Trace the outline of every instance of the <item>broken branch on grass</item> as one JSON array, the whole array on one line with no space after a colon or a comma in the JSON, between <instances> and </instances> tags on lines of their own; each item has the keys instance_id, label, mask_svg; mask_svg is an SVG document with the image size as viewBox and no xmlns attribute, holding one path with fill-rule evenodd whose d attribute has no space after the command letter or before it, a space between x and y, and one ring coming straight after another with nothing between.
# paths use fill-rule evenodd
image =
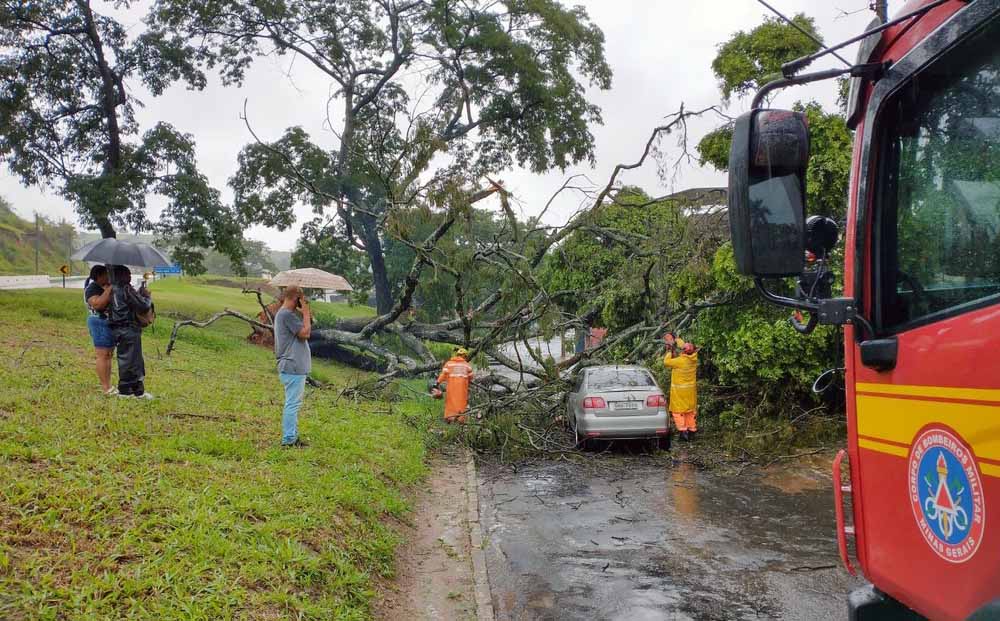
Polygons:
<instances>
[{"instance_id":1,"label":"broken branch on grass","mask_svg":"<svg viewBox=\"0 0 1000 621\"><path fill-rule=\"evenodd\" d=\"M263 302L260 287L253 289L243 289L241 293L246 294L252 293L255 294L258 302L261 307L264 314L272 326L274 322L274 318L268 306Z\"/></svg>"},{"instance_id":2,"label":"broken branch on grass","mask_svg":"<svg viewBox=\"0 0 1000 621\"><path fill-rule=\"evenodd\" d=\"M191 319L175 322L166 351L166 355L170 355L175 346L179 330L182 326L190 326L198 328L205 328L225 317L232 317L248 323L251 325L261 329L273 331L273 326L265 324L251 318L240 312L228 309L226 309L203 321L199 321Z\"/></svg>"}]
</instances>

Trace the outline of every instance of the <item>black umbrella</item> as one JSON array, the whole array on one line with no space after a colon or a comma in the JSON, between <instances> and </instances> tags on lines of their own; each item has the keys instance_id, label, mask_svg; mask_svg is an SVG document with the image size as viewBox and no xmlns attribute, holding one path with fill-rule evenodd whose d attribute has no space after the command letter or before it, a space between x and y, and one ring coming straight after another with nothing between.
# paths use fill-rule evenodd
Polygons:
<instances>
[{"instance_id":1,"label":"black umbrella","mask_svg":"<svg viewBox=\"0 0 1000 621\"><path fill-rule=\"evenodd\" d=\"M121 241L114 238L105 238L83 245L70 259L75 260L116 265L126 265L146 267L169 267L174 263L159 250L145 243Z\"/></svg>"}]
</instances>

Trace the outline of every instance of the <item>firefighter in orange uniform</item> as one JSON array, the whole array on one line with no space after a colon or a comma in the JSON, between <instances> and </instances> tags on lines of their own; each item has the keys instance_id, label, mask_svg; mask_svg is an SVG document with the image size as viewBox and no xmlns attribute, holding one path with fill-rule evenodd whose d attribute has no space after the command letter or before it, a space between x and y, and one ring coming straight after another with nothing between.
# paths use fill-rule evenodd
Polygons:
<instances>
[{"instance_id":1,"label":"firefighter in orange uniform","mask_svg":"<svg viewBox=\"0 0 1000 621\"><path fill-rule=\"evenodd\" d=\"M464 413L468 407L468 400L469 386L474 376L472 367L467 360L468 352L465 348L459 347L454 352L453 356L444 365L431 392L436 396L440 393L442 383L446 383L446 391L444 413L445 421L449 423L456 422L463 424L467 421Z\"/></svg>"},{"instance_id":2,"label":"firefighter in orange uniform","mask_svg":"<svg viewBox=\"0 0 1000 621\"><path fill-rule=\"evenodd\" d=\"M671 369L671 380L669 406L676 428L682 440L690 440L691 434L697 432L696 416L697 406L697 394L696 377L698 358L697 350L693 343L687 342L668 333L664 338L667 344L667 349L664 359L664 365Z\"/></svg>"}]
</instances>

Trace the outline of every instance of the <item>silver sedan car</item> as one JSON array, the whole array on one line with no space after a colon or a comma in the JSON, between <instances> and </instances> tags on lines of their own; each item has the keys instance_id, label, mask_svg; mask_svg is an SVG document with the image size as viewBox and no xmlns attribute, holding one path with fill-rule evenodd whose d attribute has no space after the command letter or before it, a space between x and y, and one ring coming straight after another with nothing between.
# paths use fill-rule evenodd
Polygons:
<instances>
[{"instance_id":1,"label":"silver sedan car","mask_svg":"<svg viewBox=\"0 0 1000 621\"><path fill-rule=\"evenodd\" d=\"M586 448L593 440L616 439L657 439L660 448L668 449L670 445L670 433L667 410L667 398L648 370L639 366L620 366L606 365L586 368L581 372L577 382L567 397L568 421L575 433L577 445Z\"/></svg>"}]
</instances>

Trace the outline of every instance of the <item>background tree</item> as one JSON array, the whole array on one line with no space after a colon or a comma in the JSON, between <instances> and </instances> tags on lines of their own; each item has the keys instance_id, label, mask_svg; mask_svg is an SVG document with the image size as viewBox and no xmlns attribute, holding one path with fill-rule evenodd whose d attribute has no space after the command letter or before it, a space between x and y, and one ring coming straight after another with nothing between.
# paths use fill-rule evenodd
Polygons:
<instances>
[{"instance_id":1,"label":"background tree","mask_svg":"<svg viewBox=\"0 0 1000 621\"><path fill-rule=\"evenodd\" d=\"M388 313L394 302L383 249L386 216L393 207L417 202L439 209L464 200L455 193L474 194L483 175L518 164L539 172L593 158L593 138L588 125L601 121L598 108L586 100L582 80L603 89L610 87L611 72L604 58L603 35L581 8L566 9L557 0L470 0L334 2L318 6L306 0L261 5L233 0L158 0L152 22L155 33L179 46L195 44L199 60L219 70L227 83L241 83L248 66L257 56L294 54L331 80L328 122L340 141L334 150L321 149L299 128L291 128L276 142L251 144L241 153L239 170L231 181L243 217L262 217L273 227L291 225L293 204L303 201L320 211L332 207L345 226L329 230L368 254L379 313Z\"/></svg>"},{"instance_id":2,"label":"background tree","mask_svg":"<svg viewBox=\"0 0 1000 621\"><path fill-rule=\"evenodd\" d=\"M253 276L258 277L264 272L276 273L278 269L272 258L270 250L264 241L246 239L242 241L243 252L240 262L235 262L229 257L213 250L206 251L202 271L195 271L187 270L186 273L193 275L204 273L225 276Z\"/></svg>"},{"instance_id":3,"label":"background tree","mask_svg":"<svg viewBox=\"0 0 1000 621\"><path fill-rule=\"evenodd\" d=\"M122 23L93 9L89 0L1 0L0 5L0 160L27 185L50 186L74 204L85 226L98 227L103 237L115 237L116 228L154 230L171 235L186 264L200 259L198 248L213 247L238 259L242 249L239 243L243 227L197 168L192 138L162 122L142 133L133 113L140 103L133 94L141 85L158 96L169 84L179 80L198 90L204 86L205 78L192 62L193 49L150 32L133 37ZM150 193L166 198L166 205L158 222L149 221L146 209Z\"/></svg>"},{"instance_id":4,"label":"background tree","mask_svg":"<svg viewBox=\"0 0 1000 621\"><path fill-rule=\"evenodd\" d=\"M819 44L778 18L766 18L763 23L747 32L739 31L721 45L712 65L724 100L728 102L733 95L742 98L752 95L764 84L779 77L781 64L818 51ZM810 211L840 219L845 215L852 137L846 126L842 110L832 113L824 111L819 102L795 103L794 109L807 115L810 128L811 154L807 177L807 204ZM722 171L727 170L732 136L732 124L728 123L701 138L697 146L701 160ZM822 38L815 27L814 20L800 13L791 18L794 23L821 42ZM838 91L843 100L846 82L839 82Z\"/></svg>"},{"instance_id":5,"label":"background tree","mask_svg":"<svg viewBox=\"0 0 1000 621\"><path fill-rule=\"evenodd\" d=\"M718 52L712 63L713 72L717 78L724 101L728 102L734 94L739 98L754 94L764 84L780 76L781 64L812 53L820 49L816 40L822 41L813 19L799 12L790 20L799 28L810 34L811 38L777 17L769 17L750 31L737 31L726 41L719 45Z\"/></svg>"}]
</instances>

